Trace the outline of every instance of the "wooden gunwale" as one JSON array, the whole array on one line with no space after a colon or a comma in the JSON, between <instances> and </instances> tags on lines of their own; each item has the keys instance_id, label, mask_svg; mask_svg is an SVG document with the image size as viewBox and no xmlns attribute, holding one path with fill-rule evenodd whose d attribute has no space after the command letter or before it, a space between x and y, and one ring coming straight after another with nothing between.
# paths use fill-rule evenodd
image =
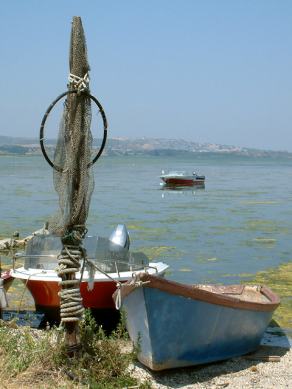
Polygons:
<instances>
[{"instance_id":1,"label":"wooden gunwale","mask_svg":"<svg viewBox=\"0 0 292 389\"><path fill-rule=\"evenodd\" d=\"M213 292L201 289L199 285L187 285L172 281L159 277L150 275L146 273L142 273L137 276L138 281L146 282L142 287L158 289L162 291L173 295L177 295L195 300L217 305L238 309L268 312L274 311L280 303L280 298L266 286L260 286L260 290L256 292L263 295L269 300L265 302L245 301L237 298L235 294L224 294L219 290L225 287L212 285ZM122 299L134 291L137 287L133 282L124 283L121 288ZM236 286L225 286L226 290L234 288ZM245 286L242 284L242 292ZM216 294L216 287L218 291Z\"/></svg>"}]
</instances>

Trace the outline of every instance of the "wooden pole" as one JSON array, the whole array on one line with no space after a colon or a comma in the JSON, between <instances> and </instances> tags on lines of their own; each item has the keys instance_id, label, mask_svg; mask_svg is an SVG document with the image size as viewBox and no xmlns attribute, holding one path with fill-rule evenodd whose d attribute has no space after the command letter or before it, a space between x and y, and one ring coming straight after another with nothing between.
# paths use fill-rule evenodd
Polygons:
<instances>
[{"instance_id":1,"label":"wooden pole","mask_svg":"<svg viewBox=\"0 0 292 389\"><path fill-rule=\"evenodd\" d=\"M64 174L66 174L67 194L65 210L66 213L65 218L67 224L65 226L65 233L62 239L63 247L62 254L67 260L72 259L72 265L68 265L61 266L62 288L61 294L66 295L70 288L79 289L79 295L75 293L73 300L80 300L80 286L75 274L80 269L80 261L84 251L81 246L84 235L86 221L89 204L90 196L88 198L88 164L90 161L90 149L88 152L88 137L92 137L88 133L88 111L91 116L90 99L84 92L83 94L79 88L78 80L86 79L89 71L89 66L87 58L87 51L82 22L80 17L73 17L71 34L70 51L70 77L72 80L68 86L68 90L80 90L80 93L72 93L67 96L64 139L66 151L66 155L69 155L69 159L66 163ZM78 348L79 343L78 334L78 323L81 318L82 307L77 305L76 312L72 313L70 321L68 317L64 318L64 311L72 309L67 307L72 299L61 298L61 319L65 327L65 340L68 347L69 354ZM71 266L73 272L68 272Z\"/></svg>"}]
</instances>

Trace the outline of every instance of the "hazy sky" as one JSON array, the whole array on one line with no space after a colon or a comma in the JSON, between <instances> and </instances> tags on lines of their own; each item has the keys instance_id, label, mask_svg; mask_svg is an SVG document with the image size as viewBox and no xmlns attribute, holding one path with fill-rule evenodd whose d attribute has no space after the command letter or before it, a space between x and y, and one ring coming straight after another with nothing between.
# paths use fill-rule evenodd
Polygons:
<instances>
[{"instance_id":1,"label":"hazy sky","mask_svg":"<svg viewBox=\"0 0 292 389\"><path fill-rule=\"evenodd\" d=\"M32 0L2 0L0 11L0 57L1 79L0 108L0 135L23 136L38 136L39 126L43 113L54 98L66 89L68 70L68 54L72 15L81 16L87 40L89 60L91 67L91 91L102 103L108 117L110 137L150 137L181 138L194 141L217 143L278 150L292 150L292 0L104 0L52 0L48 1ZM56 136L51 130L47 137ZM94 136L99 134L93 130Z\"/></svg>"}]
</instances>

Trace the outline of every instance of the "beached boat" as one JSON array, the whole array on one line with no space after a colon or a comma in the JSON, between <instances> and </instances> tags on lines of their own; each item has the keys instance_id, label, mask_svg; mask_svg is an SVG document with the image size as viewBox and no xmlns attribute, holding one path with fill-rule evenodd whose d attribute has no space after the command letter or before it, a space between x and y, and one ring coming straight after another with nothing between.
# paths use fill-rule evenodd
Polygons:
<instances>
[{"instance_id":1,"label":"beached boat","mask_svg":"<svg viewBox=\"0 0 292 389\"><path fill-rule=\"evenodd\" d=\"M275 310L280 302L279 297L266 287L260 286L233 285L227 286L205 285L185 285L145 273L137 275L136 279L123 285L114 295L114 299L121 301L122 307L126 313L127 328L133 342L139 344L138 360L153 370L159 370L208 363L242 355L251 352L257 348Z\"/></svg>"},{"instance_id":2,"label":"beached boat","mask_svg":"<svg viewBox=\"0 0 292 389\"><path fill-rule=\"evenodd\" d=\"M87 236L84 240L83 246L86 250L88 260L81 264L81 271L76 273L76 278L81 280L80 287L84 307L102 311L116 311L112 299L112 295L116 289L116 284L131 279L133 272L143 272L147 269L148 273L163 275L169 266L161 262L150 262L146 255L140 252L131 252L129 248L130 242L127 230L124 225L119 225L108 239L95 236ZM15 254L14 265L11 274L15 279L21 279L32 295L38 312L46 313L46 319L50 322L59 322L60 300L59 295L61 278L57 276L58 257L62 248L61 238L48 234L35 235L28 243L25 252ZM23 265L19 267L16 266L22 259Z\"/></svg>"},{"instance_id":3,"label":"beached boat","mask_svg":"<svg viewBox=\"0 0 292 389\"><path fill-rule=\"evenodd\" d=\"M205 176L201 175L197 175L195 172L191 173L188 173L184 171L171 171L167 173L163 171L161 176L160 177L164 184L168 186L193 186L197 185L200 186L204 186L205 182Z\"/></svg>"}]
</instances>

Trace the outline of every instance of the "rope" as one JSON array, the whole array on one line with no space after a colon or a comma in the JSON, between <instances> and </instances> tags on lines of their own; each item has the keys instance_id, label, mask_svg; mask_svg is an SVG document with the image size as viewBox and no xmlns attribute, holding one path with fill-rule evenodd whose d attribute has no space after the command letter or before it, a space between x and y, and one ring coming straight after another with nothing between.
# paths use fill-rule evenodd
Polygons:
<instances>
[{"instance_id":1,"label":"rope","mask_svg":"<svg viewBox=\"0 0 292 389\"><path fill-rule=\"evenodd\" d=\"M63 289L58 294L60 298L60 309L61 323L76 322L80 320L83 314L84 309L80 292L80 282L82 281L75 278L75 273L79 271L81 259L86 257L86 253L84 248L80 246L82 240L87 230L82 231L83 226L75 226L75 229L65 234L62 239L63 247L59 256L58 257L58 263L57 274L63 280L59 283Z\"/></svg>"},{"instance_id":2,"label":"rope","mask_svg":"<svg viewBox=\"0 0 292 389\"><path fill-rule=\"evenodd\" d=\"M91 279L92 277L92 269L95 269L106 276L108 278L115 283L118 290L118 295L115 301L115 306L117 310L121 307L121 292L120 292L122 284L121 282L117 281L107 273L97 266L90 260L86 257L84 257L84 261L85 261L89 268L89 275L88 286L88 290L92 290L90 285L92 281ZM82 275L83 277L83 272ZM81 278L80 281L81 283ZM116 305L119 304L120 304L120 305ZM118 303L117 301L118 299Z\"/></svg>"},{"instance_id":3,"label":"rope","mask_svg":"<svg viewBox=\"0 0 292 389\"><path fill-rule=\"evenodd\" d=\"M22 305L23 300L25 293L28 289L27 290L27 285L30 279L33 275L32 273L27 279L23 287L23 289L20 300L18 306L18 313L20 312Z\"/></svg>"},{"instance_id":4,"label":"rope","mask_svg":"<svg viewBox=\"0 0 292 389\"><path fill-rule=\"evenodd\" d=\"M68 75L69 87L73 89L77 89L78 93L79 93L90 90L89 89L89 74L87 73L83 76L85 77L80 77L71 73Z\"/></svg>"},{"instance_id":5,"label":"rope","mask_svg":"<svg viewBox=\"0 0 292 389\"><path fill-rule=\"evenodd\" d=\"M139 275L137 273L133 273L132 278L131 282L130 280L130 285L132 285L136 287L140 287L146 284L148 284L151 282L149 281L142 281L139 279Z\"/></svg>"},{"instance_id":6,"label":"rope","mask_svg":"<svg viewBox=\"0 0 292 389\"><path fill-rule=\"evenodd\" d=\"M62 286L62 290L58 293L60 297L60 308L61 324L67 322L75 322L79 321L84 311L84 308L82 304L82 298L80 292L80 285L82 281L85 265L87 265L89 269L88 290L92 290L94 281L94 269L103 274L109 279L115 283L117 288L117 292L115 302L115 306L118 311L121 307L122 304L121 291L122 282L116 280L87 258L86 251L80 244L86 232L80 233L84 226L75 226L76 230L73 230L65 235L62 239L64 246L58 258L58 262L57 275L63 279L59 284ZM150 283L150 281L140 281L136 273L133 273L130 284L136 287L140 287L146 284ZM82 266L80 280L76 279L74 273L79 272L81 259L84 261ZM74 278L70 278L70 275L74 275ZM73 242L75 244L68 244Z\"/></svg>"},{"instance_id":7,"label":"rope","mask_svg":"<svg viewBox=\"0 0 292 389\"><path fill-rule=\"evenodd\" d=\"M103 274L111 280L116 283L120 283L121 282L117 281L107 273L97 266L90 260L87 258L85 258L85 259L88 265L93 267L98 271Z\"/></svg>"},{"instance_id":8,"label":"rope","mask_svg":"<svg viewBox=\"0 0 292 389\"><path fill-rule=\"evenodd\" d=\"M90 273L94 267L97 271L98 271L103 274L112 281L116 283L117 292L116 294L115 303L115 307L118 311L121 307L122 303L121 291L122 283L119 281L117 281L107 273L97 266L90 260L89 260L85 255L84 260L90 268ZM130 285L132 285L136 287L141 287L146 284L150 284L150 281L142 281L138 279L138 274L134 273L132 275L133 279L131 280ZM81 282L83 275L83 271L81 276L80 281ZM88 290L93 290L89 288L88 286Z\"/></svg>"},{"instance_id":9,"label":"rope","mask_svg":"<svg viewBox=\"0 0 292 389\"><path fill-rule=\"evenodd\" d=\"M118 310L120 310L122 303L121 288L122 284L119 282L117 285L117 291L115 299L115 308ZM138 279L138 275L135 273L133 273L132 277L134 278L130 281L130 285L134 286L136 288L141 287L146 284L148 284L151 282L149 281L142 281Z\"/></svg>"},{"instance_id":10,"label":"rope","mask_svg":"<svg viewBox=\"0 0 292 389\"><path fill-rule=\"evenodd\" d=\"M120 309L122 305L121 288L121 284L120 284L118 285L117 286L117 291L115 299L115 306L116 310L120 310Z\"/></svg>"}]
</instances>

